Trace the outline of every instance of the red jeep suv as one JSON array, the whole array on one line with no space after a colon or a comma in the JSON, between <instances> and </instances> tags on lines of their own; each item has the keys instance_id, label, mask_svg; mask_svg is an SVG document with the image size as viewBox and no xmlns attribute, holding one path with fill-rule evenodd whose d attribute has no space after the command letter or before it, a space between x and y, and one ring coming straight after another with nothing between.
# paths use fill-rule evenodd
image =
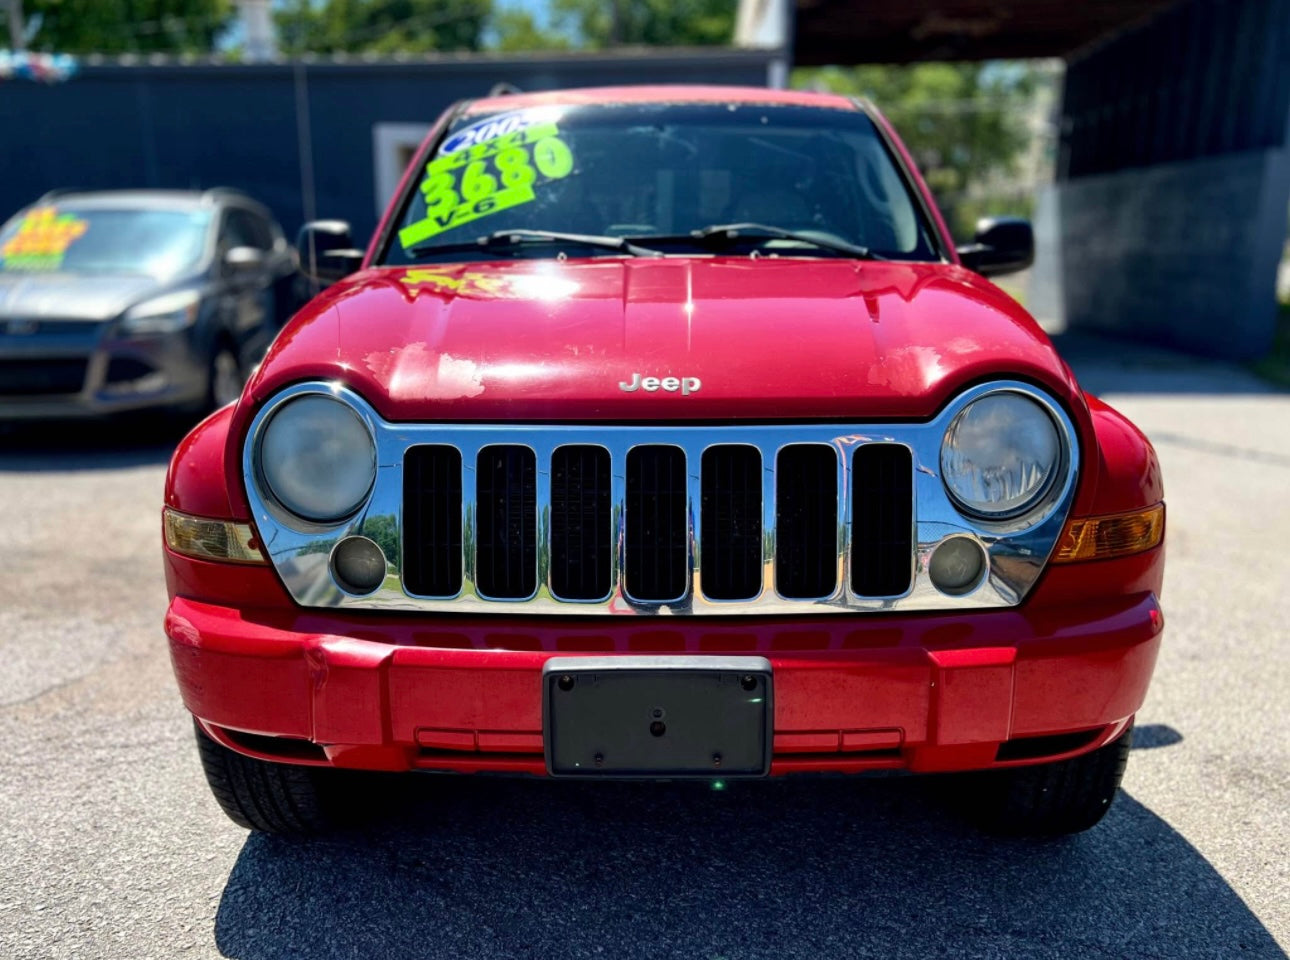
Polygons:
<instances>
[{"instance_id":1,"label":"red jeep suv","mask_svg":"<svg viewBox=\"0 0 1290 960\"><path fill-rule=\"evenodd\" d=\"M1099 821L1115 794L1160 643L1164 508L1158 461L1143 434L1110 407L1084 393L1033 318L983 277L1028 266L1034 241L1024 220L982 220L973 243L957 249L900 140L871 104L841 97L759 89L656 87L514 95L455 104L431 130L366 252L353 250L346 224L322 220L301 231L302 264L326 288L285 327L239 399L197 426L173 456L163 510L170 650L211 788L232 820L256 830L303 833L332 825L357 771L489 772L586 779L752 778L800 773L971 772L958 796L990 826L1032 833L1076 832Z\"/></svg>"}]
</instances>

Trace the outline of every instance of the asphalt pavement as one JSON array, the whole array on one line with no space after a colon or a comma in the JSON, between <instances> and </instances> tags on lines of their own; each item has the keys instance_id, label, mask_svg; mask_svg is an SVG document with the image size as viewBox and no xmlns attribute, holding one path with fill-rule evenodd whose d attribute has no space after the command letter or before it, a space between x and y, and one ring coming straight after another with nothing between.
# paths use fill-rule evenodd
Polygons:
<instances>
[{"instance_id":1,"label":"asphalt pavement","mask_svg":"<svg viewBox=\"0 0 1290 960\"><path fill-rule=\"evenodd\" d=\"M1131 415L1153 438L1164 466L1169 513L1165 643L1120 797L1102 825L1079 837L1045 842L1002 840L980 834L955 814L953 790L927 779L797 780L734 785L720 793L699 785L585 785L499 779L403 778L372 791L376 825L308 844L249 835L223 818L204 784L161 634L165 595L158 544L164 469L175 433L147 423L0 431L0 958L568 958L1120 958L1283 958L1290 943L1290 707L1290 394L1274 392L1240 369L1096 341L1066 338L1061 347L1087 387Z\"/></svg>"}]
</instances>

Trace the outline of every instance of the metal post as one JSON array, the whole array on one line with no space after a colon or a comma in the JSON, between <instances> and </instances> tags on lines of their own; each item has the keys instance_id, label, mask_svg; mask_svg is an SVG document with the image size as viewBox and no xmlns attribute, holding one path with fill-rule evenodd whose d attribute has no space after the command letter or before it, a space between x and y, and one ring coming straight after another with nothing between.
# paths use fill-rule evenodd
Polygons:
<instances>
[{"instance_id":1,"label":"metal post","mask_svg":"<svg viewBox=\"0 0 1290 960\"><path fill-rule=\"evenodd\" d=\"M740 0L737 12L734 45L738 47L771 51L772 56L768 64L767 85L773 88L785 88L788 84L792 50L792 37L794 26L794 6L791 0Z\"/></svg>"},{"instance_id":2,"label":"metal post","mask_svg":"<svg viewBox=\"0 0 1290 960\"><path fill-rule=\"evenodd\" d=\"M25 49L22 0L8 0L8 20L11 50L17 52Z\"/></svg>"}]
</instances>

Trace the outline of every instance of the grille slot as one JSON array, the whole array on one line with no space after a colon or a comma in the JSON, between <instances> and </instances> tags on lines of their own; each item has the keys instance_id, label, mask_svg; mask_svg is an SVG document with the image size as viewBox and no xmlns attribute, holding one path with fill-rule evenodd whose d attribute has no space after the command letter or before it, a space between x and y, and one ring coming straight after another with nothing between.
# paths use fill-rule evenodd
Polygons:
<instances>
[{"instance_id":1,"label":"grille slot","mask_svg":"<svg viewBox=\"0 0 1290 960\"><path fill-rule=\"evenodd\" d=\"M678 600L685 595L688 577L686 459L683 449L670 445L633 446L626 458L625 549L625 589L636 600L662 602Z\"/></svg>"},{"instance_id":2,"label":"grille slot","mask_svg":"<svg viewBox=\"0 0 1290 960\"><path fill-rule=\"evenodd\" d=\"M776 475L776 589L781 596L793 599L816 599L831 596L837 588L838 533L837 455L832 447L816 444L796 444L783 447L778 453Z\"/></svg>"},{"instance_id":3,"label":"grille slot","mask_svg":"<svg viewBox=\"0 0 1290 960\"><path fill-rule=\"evenodd\" d=\"M25 395L62 395L79 393L83 388L89 360L81 358L41 358L0 360L0 395L18 396Z\"/></svg>"},{"instance_id":4,"label":"grille slot","mask_svg":"<svg viewBox=\"0 0 1290 960\"><path fill-rule=\"evenodd\" d=\"M913 542L913 466L911 451L903 445L887 443L869 443L856 448L852 464L852 509L851 588L856 595L866 597L894 597L906 593L911 585Z\"/></svg>"},{"instance_id":5,"label":"grille slot","mask_svg":"<svg viewBox=\"0 0 1290 960\"><path fill-rule=\"evenodd\" d=\"M554 451L551 462L550 565L550 586L553 594L563 599L589 601L599 600L608 596L611 588L613 539L611 533L611 460L608 450L597 446L562 446Z\"/></svg>"},{"instance_id":6,"label":"grille slot","mask_svg":"<svg viewBox=\"0 0 1290 960\"><path fill-rule=\"evenodd\" d=\"M501 599L522 599L533 595L537 589L536 472L535 454L530 448L511 445L496 445L480 449L477 460L475 585L482 596Z\"/></svg>"},{"instance_id":7,"label":"grille slot","mask_svg":"<svg viewBox=\"0 0 1290 960\"><path fill-rule=\"evenodd\" d=\"M402 575L405 588L411 594L432 597L452 597L460 592L462 584L462 514L461 455L457 448L445 445L421 445L408 448L404 456L403 551Z\"/></svg>"},{"instance_id":8,"label":"grille slot","mask_svg":"<svg viewBox=\"0 0 1290 960\"><path fill-rule=\"evenodd\" d=\"M743 445L721 445L707 448L702 456L701 509L701 585L704 596L718 600L743 600L758 596L762 587L762 522L763 518L761 453L757 448Z\"/></svg>"}]
</instances>

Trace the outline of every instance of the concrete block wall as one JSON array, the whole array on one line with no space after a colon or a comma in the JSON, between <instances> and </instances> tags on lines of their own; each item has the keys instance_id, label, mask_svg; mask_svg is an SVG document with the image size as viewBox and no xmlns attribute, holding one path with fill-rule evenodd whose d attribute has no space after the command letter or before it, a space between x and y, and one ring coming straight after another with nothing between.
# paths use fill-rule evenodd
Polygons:
<instances>
[{"instance_id":1,"label":"concrete block wall","mask_svg":"<svg viewBox=\"0 0 1290 960\"><path fill-rule=\"evenodd\" d=\"M1038 257L1028 296L1034 312L1073 330L1090 330L1145 340L1195 353L1241 360L1262 356L1271 345L1276 319L1276 275L1287 231L1287 210L1290 205L1290 150L1282 148L1223 155L1083 177L1054 185L1040 201L1037 219Z\"/></svg>"}]
</instances>

